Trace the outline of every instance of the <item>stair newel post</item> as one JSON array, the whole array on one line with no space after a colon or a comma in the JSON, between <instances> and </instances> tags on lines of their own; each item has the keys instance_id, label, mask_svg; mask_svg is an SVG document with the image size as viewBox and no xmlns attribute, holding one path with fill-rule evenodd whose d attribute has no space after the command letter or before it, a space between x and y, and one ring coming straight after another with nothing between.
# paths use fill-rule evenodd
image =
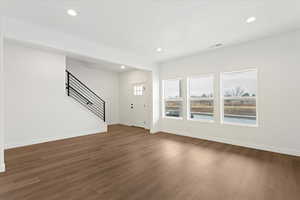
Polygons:
<instances>
[{"instance_id":1,"label":"stair newel post","mask_svg":"<svg viewBox=\"0 0 300 200\"><path fill-rule=\"evenodd\" d=\"M70 96L69 82L69 79L70 75L68 70L67 73L67 95Z\"/></svg>"},{"instance_id":2,"label":"stair newel post","mask_svg":"<svg viewBox=\"0 0 300 200\"><path fill-rule=\"evenodd\" d=\"M104 115L103 119L104 117L104 123L105 121L105 115L106 117L105 110L105 100L103 103Z\"/></svg>"}]
</instances>

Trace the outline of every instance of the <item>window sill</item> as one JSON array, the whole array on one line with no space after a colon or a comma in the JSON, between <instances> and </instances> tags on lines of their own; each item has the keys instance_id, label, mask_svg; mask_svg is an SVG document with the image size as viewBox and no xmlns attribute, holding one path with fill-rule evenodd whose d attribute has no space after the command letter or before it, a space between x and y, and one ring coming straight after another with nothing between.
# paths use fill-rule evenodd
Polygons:
<instances>
[{"instance_id":1,"label":"window sill","mask_svg":"<svg viewBox=\"0 0 300 200\"><path fill-rule=\"evenodd\" d=\"M175 117L163 116L163 119L170 119L179 120L183 120L183 117Z\"/></svg>"},{"instance_id":2,"label":"window sill","mask_svg":"<svg viewBox=\"0 0 300 200\"><path fill-rule=\"evenodd\" d=\"M251 125L253 124L249 124L235 123L225 122L221 122L221 125L238 126L243 127L258 128L259 127L258 124L255 124Z\"/></svg>"},{"instance_id":3,"label":"window sill","mask_svg":"<svg viewBox=\"0 0 300 200\"><path fill-rule=\"evenodd\" d=\"M193 119L189 118L188 121L192 121L204 123L215 123L215 121L213 120L205 120L197 119Z\"/></svg>"}]
</instances>

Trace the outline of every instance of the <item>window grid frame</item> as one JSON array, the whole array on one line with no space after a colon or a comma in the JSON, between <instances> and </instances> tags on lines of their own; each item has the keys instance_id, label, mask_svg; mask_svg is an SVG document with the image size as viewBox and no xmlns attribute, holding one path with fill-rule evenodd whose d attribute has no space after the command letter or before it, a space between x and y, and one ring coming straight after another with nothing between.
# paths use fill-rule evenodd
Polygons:
<instances>
[{"instance_id":1,"label":"window grid frame","mask_svg":"<svg viewBox=\"0 0 300 200\"><path fill-rule=\"evenodd\" d=\"M135 84L133 87L133 92L134 96L143 96L144 94L144 84Z\"/></svg>"}]
</instances>

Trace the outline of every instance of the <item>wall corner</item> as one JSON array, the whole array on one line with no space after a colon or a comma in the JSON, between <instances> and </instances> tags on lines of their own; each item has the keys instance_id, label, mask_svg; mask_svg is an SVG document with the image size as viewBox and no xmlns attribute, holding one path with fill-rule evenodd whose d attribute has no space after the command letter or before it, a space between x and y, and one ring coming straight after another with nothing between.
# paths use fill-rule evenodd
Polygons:
<instances>
[{"instance_id":1,"label":"wall corner","mask_svg":"<svg viewBox=\"0 0 300 200\"><path fill-rule=\"evenodd\" d=\"M6 171L5 170L4 157L4 77L3 50L4 41L3 26L3 19L4 18L0 17L0 172Z\"/></svg>"}]
</instances>

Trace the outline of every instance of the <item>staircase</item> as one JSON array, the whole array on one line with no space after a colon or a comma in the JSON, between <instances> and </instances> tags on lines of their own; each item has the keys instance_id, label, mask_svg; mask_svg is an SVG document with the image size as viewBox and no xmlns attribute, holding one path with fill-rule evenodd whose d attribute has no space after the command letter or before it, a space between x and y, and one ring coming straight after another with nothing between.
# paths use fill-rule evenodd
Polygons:
<instances>
[{"instance_id":1,"label":"staircase","mask_svg":"<svg viewBox=\"0 0 300 200\"><path fill-rule=\"evenodd\" d=\"M84 84L77 78L67 70L66 71L66 89L67 95L71 97L81 104L89 110L94 114L105 122L105 101L102 99L89 88Z\"/></svg>"}]
</instances>

